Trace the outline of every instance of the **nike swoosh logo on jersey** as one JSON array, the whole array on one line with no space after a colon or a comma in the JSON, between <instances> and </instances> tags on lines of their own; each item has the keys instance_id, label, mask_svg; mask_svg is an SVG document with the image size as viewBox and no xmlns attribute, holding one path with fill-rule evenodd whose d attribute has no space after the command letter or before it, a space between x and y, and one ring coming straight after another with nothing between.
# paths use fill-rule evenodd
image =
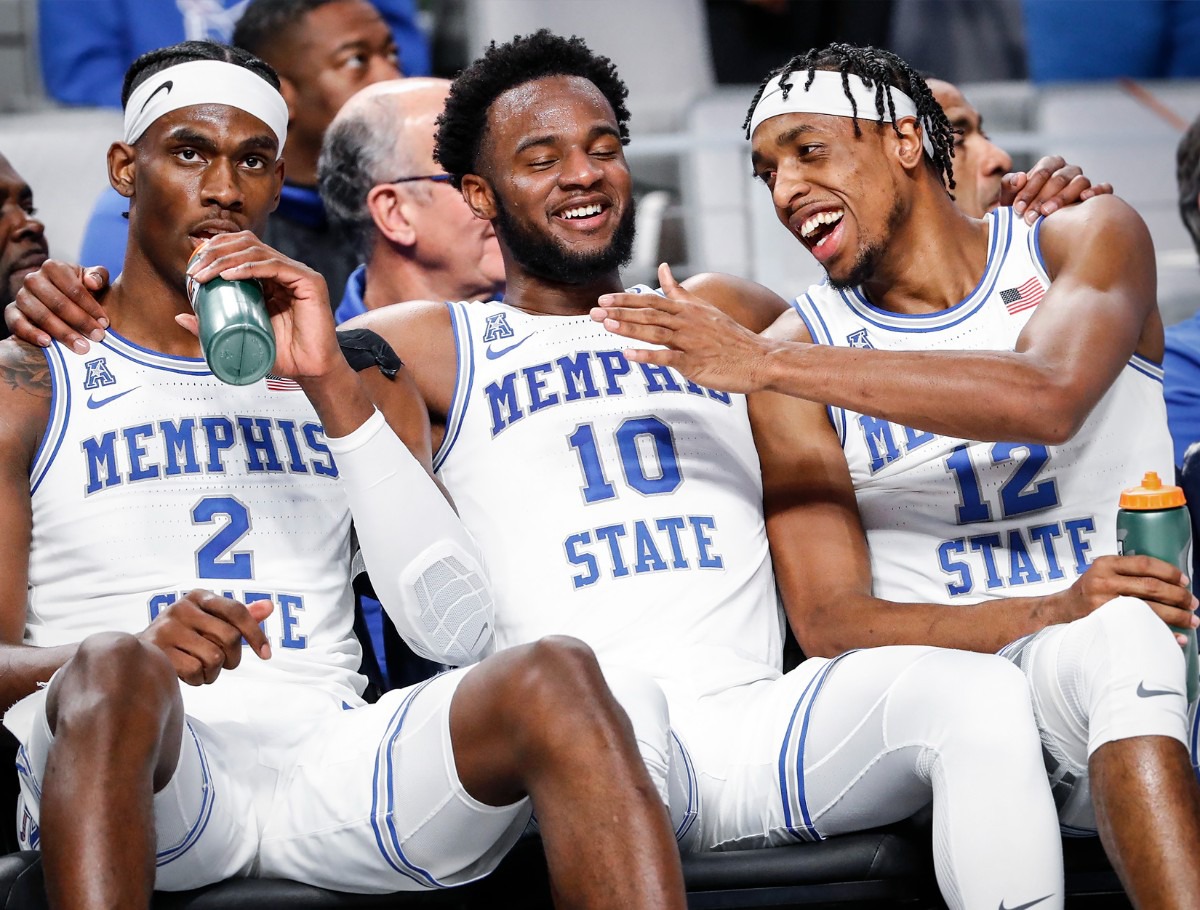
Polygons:
<instances>
[{"instance_id":1,"label":"nike swoosh logo on jersey","mask_svg":"<svg viewBox=\"0 0 1200 910\"><path fill-rule=\"evenodd\" d=\"M90 409L98 409L134 391L137 387L114 394L105 398L96 398L94 394L87 399L87 407Z\"/></svg>"},{"instance_id":2,"label":"nike swoosh logo on jersey","mask_svg":"<svg viewBox=\"0 0 1200 910\"><path fill-rule=\"evenodd\" d=\"M490 346L485 349L486 357L490 360L498 359L521 345L532 337L532 333L505 348L495 348Z\"/></svg>"},{"instance_id":3,"label":"nike swoosh logo on jersey","mask_svg":"<svg viewBox=\"0 0 1200 910\"><path fill-rule=\"evenodd\" d=\"M1038 904L1043 902L1053 896L1052 893L1041 898L1036 899L1032 901L1011 907L1007 907L1002 899L998 910L1025 910Z\"/></svg>"},{"instance_id":4,"label":"nike swoosh logo on jersey","mask_svg":"<svg viewBox=\"0 0 1200 910\"><path fill-rule=\"evenodd\" d=\"M1176 690L1170 689L1151 689L1145 688L1144 681L1139 683L1136 692L1137 696L1143 698L1165 695L1173 695L1180 696L1183 694Z\"/></svg>"}]
</instances>

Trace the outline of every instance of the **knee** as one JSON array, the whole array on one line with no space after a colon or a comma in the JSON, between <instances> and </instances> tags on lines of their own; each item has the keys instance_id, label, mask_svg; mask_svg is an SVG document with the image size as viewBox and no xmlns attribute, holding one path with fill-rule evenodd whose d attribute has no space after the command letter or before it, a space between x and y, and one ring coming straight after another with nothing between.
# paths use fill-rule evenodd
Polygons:
<instances>
[{"instance_id":1,"label":"knee","mask_svg":"<svg viewBox=\"0 0 1200 910\"><path fill-rule=\"evenodd\" d=\"M1171 630L1146 602L1133 597L1123 596L1112 599L1071 626L1079 626L1083 635L1101 639L1106 650L1123 653L1135 659L1160 659L1162 655L1181 653Z\"/></svg>"},{"instance_id":2,"label":"knee","mask_svg":"<svg viewBox=\"0 0 1200 910\"><path fill-rule=\"evenodd\" d=\"M1002 658L993 655L950 651L936 655L937 669L932 683L936 688L936 694L932 693L926 704L938 706L937 714L948 734L961 741L968 740L994 749L997 743L1010 743L1026 737L1036 738L1036 728L1029 685L1021 670Z\"/></svg>"},{"instance_id":3,"label":"knee","mask_svg":"<svg viewBox=\"0 0 1200 910\"><path fill-rule=\"evenodd\" d=\"M584 642L564 636L551 636L510 652L511 659L500 689L496 693L499 710L505 715L509 729L525 740L557 740L603 729L623 716L605 681L605 677L593 652Z\"/></svg>"},{"instance_id":4,"label":"knee","mask_svg":"<svg viewBox=\"0 0 1200 910\"><path fill-rule=\"evenodd\" d=\"M47 717L56 735L61 724L93 726L108 722L121 726L134 721L139 715L162 716L178 698L178 682L169 659L156 646L145 644L135 636L114 631L91 635L81 643L76 653L56 675L47 697Z\"/></svg>"}]
</instances>

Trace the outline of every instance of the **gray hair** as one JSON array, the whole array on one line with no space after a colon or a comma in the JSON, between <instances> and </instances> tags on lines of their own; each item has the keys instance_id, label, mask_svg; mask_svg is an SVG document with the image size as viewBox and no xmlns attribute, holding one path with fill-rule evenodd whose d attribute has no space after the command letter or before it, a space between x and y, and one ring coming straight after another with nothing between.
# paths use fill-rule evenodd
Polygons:
<instances>
[{"instance_id":1,"label":"gray hair","mask_svg":"<svg viewBox=\"0 0 1200 910\"><path fill-rule=\"evenodd\" d=\"M405 117L394 96L389 93L349 102L351 106L336 118L325 133L318 163L319 192L333 230L347 235L363 258L368 257L375 235L375 227L367 205L367 195L374 186L408 174L416 165L406 137L402 133ZM429 187L409 184L416 192L429 193Z\"/></svg>"}]
</instances>

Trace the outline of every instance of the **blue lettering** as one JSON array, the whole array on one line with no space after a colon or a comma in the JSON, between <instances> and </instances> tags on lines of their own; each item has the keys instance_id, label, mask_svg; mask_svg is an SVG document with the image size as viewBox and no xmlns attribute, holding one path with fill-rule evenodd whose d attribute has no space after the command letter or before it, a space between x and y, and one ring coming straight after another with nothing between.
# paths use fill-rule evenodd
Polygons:
<instances>
[{"instance_id":1,"label":"blue lettering","mask_svg":"<svg viewBox=\"0 0 1200 910\"><path fill-rule=\"evenodd\" d=\"M338 477L338 471L331 452L323 440L323 429L320 424L310 422L303 425L302 430L305 439L309 447L314 453L326 456L324 461L313 459L312 464L313 472L318 475L333 477Z\"/></svg>"},{"instance_id":2,"label":"blue lettering","mask_svg":"<svg viewBox=\"0 0 1200 910\"><path fill-rule=\"evenodd\" d=\"M969 538L969 543L971 550L982 554L986 576L986 587L990 590L1001 586L1002 582L997 572L994 553L995 549L1001 546L1001 540L998 534L988 534Z\"/></svg>"},{"instance_id":3,"label":"blue lettering","mask_svg":"<svg viewBox=\"0 0 1200 910\"><path fill-rule=\"evenodd\" d=\"M304 609L303 597L287 594L279 594L278 599L282 624L281 647L288 649L304 649L307 643L306 636L295 632L298 618L296 614ZM251 601L253 595L247 594L247 602ZM260 599L256 597L252 599Z\"/></svg>"},{"instance_id":4,"label":"blue lettering","mask_svg":"<svg viewBox=\"0 0 1200 910\"><path fill-rule=\"evenodd\" d=\"M493 437L509 426L525 416L517 399L515 388L516 373L509 373L504 376L499 384L495 382L488 384L484 390L487 397L492 417L491 433Z\"/></svg>"},{"instance_id":5,"label":"blue lettering","mask_svg":"<svg viewBox=\"0 0 1200 910\"><path fill-rule=\"evenodd\" d=\"M577 589L593 584L599 579L600 575L595 557L588 553L579 553L579 546L591 544L592 538L590 532L585 531L568 537L564 543L567 559L572 565L584 567L587 572L572 577L573 588Z\"/></svg>"},{"instance_id":6,"label":"blue lettering","mask_svg":"<svg viewBox=\"0 0 1200 910\"><path fill-rule=\"evenodd\" d=\"M1091 547L1090 541L1083 540L1083 532L1095 532L1094 518L1090 517L1081 519L1069 520L1063 523L1068 537L1070 541L1075 562L1075 570L1078 575L1083 575L1091 564L1087 554Z\"/></svg>"},{"instance_id":7,"label":"blue lettering","mask_svg":"<svg viewBox=\"0 0 1200 910\"><path fill-rule=\"evenodd\" d=\"M682 391L672 372L668 367L649 364L638 364L646 380L648 393L656 393L667 391L678 392Z\"/></svg>"},{"instance_id":8,"label":"blue lettering","mask_svg":"<svg viewBox=\"0 0 1200 910\"><path fill-rule=\"evenodd\" d=\"M702 529L706 528L711 531L716 530L715 521L712 517L700 516L690 516L689 519L694 531L699 557L698 565L702 568L723 568L723 560L721 556L710 553L709 549L712 545L711 537L703 533Z\"/></svg>"},{"instance_id":9,"label":"blue lettering","mask_svg":"<svg viewBox=\"0 0 1200 910\"><path fill-rule=\"evenodd\" d=\"M283 465L279 460L271 430L271 422L266 418L237 417L237 422L248 454L247 467L249 471L256 472L268 471L273 472L283 472Z\"/></svg>"},{"instance_id":10,"label":"blue lettering","mask_svg":"<svg viewBox=\"0 0 1200 910\"><path fill-rule=\"evenodd\" d=\"M545 381L538 376L547 373L551 370L551 364L543 363L524 368L522 372L528 385L531 403L529 409L530 414L546 407L556 405L561 401L557 393L543 394L545 389Z\"/></svg>"},{"instance_id":11,"label":"blue lettering","mask_svg":"<svg viewBox=\"0 0 1200 910\"><path fill-rule=\"evenodd\" d=\"M153 434L153 424L144 424L124 429L122 433L125 439L129 457L130 467L128 478L129 482L157 478L160 472L157 465L145 466L146 449L140 442Z\"/></svg>"},{"instance_id":12,"label":"blue lettering","mask_svg":"<svg viewBox=\"0 0 1200 910\"><path fill-rule=\"evenodd\" d=\"M640 573L651 571L662 571L667 569L667 564L663 559L654 541L651 531L642 520L637 520L634 525L635 535L636 562L634 568L635 572Z\"/></svg>"},{"instance_id":13,"label":"blue lettering","mask_svg":"<svg viewBox=\"0 0 1200 910\"><path fill-rule=\"evenodd\" d=\"M961 538L943 541L938 548L938 556L940 567L945 574L958 576L958 583L948 583L946 586L949 596L957 596L968 593L973 589L973 581L969 565L966 561L959 559L951 559L952 554L965 555L965 541Z\"/></svg>"},{"instance_id":14,"label":"blue lettering","mask_svg":"<svg viewBox=\"0 0 1200 910\"><path fill-rule=\"evenodd\" d=\"M656 525L659 529L668 532L672 553L672 569L689 569L689 564L683 554L679 534L686 526L685 520L681 517L673 517L657 520Z\"/></svg>"},{"instance_id":15,"label":"blue lettering","mask_svg":"<svg viewBox=\"0 0 1200 910\"><path fill-rule=\"evenodd\" d=\"M160 614L162 610L169 606L177 600L177 594L173 593L164 593L155 595L150 598L148 603L149 615L149 620L152 621Z\"/></svg>"},{"instance_id":16,"label":"blue lettering","mask_svg":"<svg viewBox=\"0 0 1200 910\"><path fill-rule=\"evenodd\" d=\"M1010 558L1010 575L1008 585L1038 583L1043 580L1041 575L1035 567L1020 530L1009 530L1008 543Z\"/></svg>"},{"instance_id":17,"label":"blue lettering","mask_svg":"<svg viewBox=\"0 0 1200 910\"><path fill-rule=\"evenodd\" d=\"M90 495L100 490L120 483L120 476L117 469L115 449L116 431L108 431L97 442L95 438L82 441L82 449L87 461L88 481L84 495Z\"/></svg>"},{"instance_id":18,"label":"blue lettering","mask_svg":"<svg viewBox=\"0 0 1200 910\"><path fill-rule=\"evenodd\" d=\"M200 473L200 466L197 459L194 439L195 419L190 417L181 420L177 423L168 420L160 421L158 427L163 439L166 467L164 472L165 476L175 476L181 473L191 474Z\"/></svg>"},{"instance_id":19,"label":"blue lettering","mask_svg":"<svg viewBox=\"0 0 1200 910\"><path fill-rule=\"evenodd\" d=\"M614 396L623 394L623 390L617 381L617 377L630 373L630 365L621 351L601 351L595 353L601 364L606 380L605 395Z\"/></svg>"},{"instance_id":20,"label":"blue lettering","mask_svg":"<svg viewBox=\"0 0 1200 910\"><path fill-rule=\"evenodd\" d=\"M604 540L608 545L613 565L613 577L622 577L630 574L630 570L624 562L619 547L618 539L626 535L627 531L624 525L610 525L594 529L597 540Z\"/></svg>"},{"instance_id":21,"label":"blue lettering","mask_svg":"<svg viewBox=\"0 0 1200 910\"><path fill-rule=\"evenodd\" d=\"M870 455L870 472L875 473L900 457L893 434L892 424L887 421L866 415L860 415L858 422Z\"/></svg>"},{"instance_id":22,"label":"blue lettering","mask_svg":"<svg viewBox=\"0 0 1200 910\"><path fill-rule=\"evenodd\" d=\"M1057 523L1028 528L1030 539L1038 541L1041 545L1046 558L1048 568L1047 579L1052 580L1058 580L1064 578L1065 574L1058 561L1054 547L1053 540L1062 536L1061 526Z\"/></svg>"},{"instance_id":23,"label":"blue lettering","mask_svg":"<svg viewBox=\"0 0 1200 910\"><path fill-rule=\"evenodd\" d=\"M558 358L555 363L561 370L566 390L565 401L596 398L601 394L595 386L590 365L590 352L579 352L575 357L566 356ZM578 387L581 383L584 390L581 395Z\"/></svg>"},{"instance_id":24,"label":"blue lettering","mask_svg":"<svg viewBox=\"0 0 1200 910\"><path fill-rule=\"evenodd\" d=\"M289 458L288 470L294 473L308 473L308 468L302 458L299 447L299 443L296 433L296 426L293 420L279 420L278 424L284 436Z\"/></svg>"},{"instance_id":25,"label":"blue lettering","mask_svg":"<svg viewBox=\"0 0 1200 910\"><path fill-rule=\"evenodd\" d=\"M201 422L206 435L208 455L208 460L204 469L209 473L224 473L225 469L222 456L222 452L232 447L235 443L233 423L227 417L203 417Z\"/></svg>"},{"instance_id":26,"label":"blue lettering","mask_svg":"<svg viewBox=\"0 0 1200 910\"><path fill-rule=\"evenodd\" d=\"M727 405L731 403L731 395L726 392L710 389L706 389L707 396L711 399L718 401Z\"/></svg>"},{"instance_id":27,"label":"blue lettering","mask_svg":"<svg viewBox=\"0 0 1200 910\"><path fill-rule=\"evenodd\" d=\"M906 454L911 452L915 449L937 438L936 434L929 432L915 430L906 426L903 428L905 439L905 444Z\"/></svg>"}]
</instances>

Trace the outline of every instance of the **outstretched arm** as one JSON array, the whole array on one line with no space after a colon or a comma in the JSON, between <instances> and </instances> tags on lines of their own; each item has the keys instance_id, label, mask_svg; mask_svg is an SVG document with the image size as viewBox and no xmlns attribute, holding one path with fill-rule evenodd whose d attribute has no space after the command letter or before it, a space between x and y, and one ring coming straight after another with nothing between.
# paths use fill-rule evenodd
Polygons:
<instances>
[{"instance_id":1,"label":"outstretched arm","mask_svg":"<svg viewBox=\"0 0 1200 910\"><path fill-rule=\"evenodd\" d=\"M925 431L985 441L1012 439L1058 445L1073 435L1135 351L1156 362L1162 359L1162 326L1156 309L1154 258L1148 231L1135 212L1116 197L1101 196L1061 213L1042 227L1042 249L1053 283L1011 351L942 351L900 352L839 348L771 337L755 337L662 274L668 297L608 295L592 315L616 333L667 346L664 350L627 350L629 360L673 366L694 381L729 391L768 391L847 408Z\"/></svg>"},{"instance_id":2,"label":"outstretched arm","mask_svg":"<svg viewBox=\"0 0 1200 910\"><path fill-rule=\"evenodd\" d=\"M1050 596L1007 598L971 606L887 601L873 595L869 552L849 471L838 439L821 405L771 392L750 395L750 415L763 470L765 516L777 580L790 623L807 655L834 655L852 648L892 644L926 644L989 652L1045 626L1083 616L1115 596L1126 594L1146 599L1165 622L1183 627L1200 623L1190 611L1195 602L1176 567L1145 557L1101 557L1071 588Z\"/></svg>"}]
</instances>

